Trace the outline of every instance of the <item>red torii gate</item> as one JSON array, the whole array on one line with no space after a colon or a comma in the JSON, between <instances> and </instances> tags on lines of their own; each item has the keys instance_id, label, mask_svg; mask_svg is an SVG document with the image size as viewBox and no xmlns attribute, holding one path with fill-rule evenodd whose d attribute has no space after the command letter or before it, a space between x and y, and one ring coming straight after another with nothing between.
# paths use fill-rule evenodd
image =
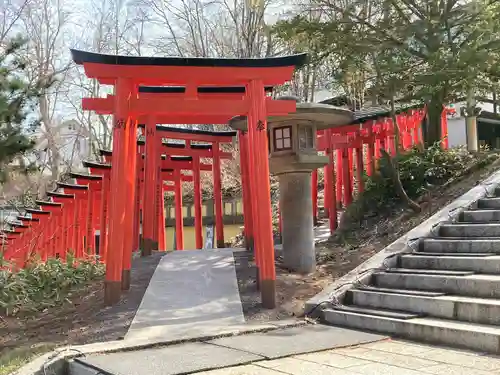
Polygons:
<instances>
[{"instance_id":1,"label":"red torii gate","mask_svg":"<svg viewBox=\"0 0 500 375\"><path fill-rule=\"evenodd\" d=\"M13 229L4 229L2 232L2 236L4 243L7 247L7 252L6 250L5 256L7 260L15 260L14 268L17 269L21 268L24 264L22 257L22 254L19 254L21 250L20 245L20 240L22 235L20 231L17 231Z\"/></svg>"},{"instance_id":2,"label":"red torii gate","mask_svg":"<svg viewBox=\"0 0 500 375\"><path fill-rule=\"evenodd\" d=\"M50 215L47 219L45 227L42 229L46 234L41 238L44 238L45 246L44 243L40 244L44 247L44 250L41 254L41 257L43 261L47 260L48 258L55 257L57 252L57 249L60 245L60 239L62 238L59 230L58 232L59 219L61 215L62 204L56 202L37 200L34 202L43 210L50 213Z\"/></svg>"},{"instance_id":3,"label":"red torii gate","mask_svg":"<svg viewBox=\"0 0 500 375\"><path fill-rule=\"evenodd\" d=\"M150 179L149 184L151 191L147 192L141 189L142 185L138 185L141 192L151 196L154 185L157 199L151 201L151 213L155 212L157 214L142 214L145 219L146 237L153 237L152 241L145 240L147 246L143 246L143 255L149 255L158 242L158 225L154 223L162 213L158 209L158 204L160 193L160 185L152 182L153 177L159 174L149 173ZM240 98L244 98L245 87L198 87L197 91L200 98L205 98L225 100ZM175 138L171 138L184 140L190 146L191 150L178 150L179 143L163 142L162 137L157 137L165 148L175 148L179 155L190 155L200 157L210 157L214 159L215 152L206 153L201 150L212 150L212 144L189 144L193 141L201 141L205 138L189 136L190 140L186 140L186 136ZM245 177L249 172L246 163L241 163L242 171L242 185L247 187L243 190L244 206L247 206L245 218L245 236L247 240L247 245L252 246L253 230L251 214L251 202L249 182L250 177ZM139 92L144 92L146 98L153 93L156 98L162 98L157 94L163 94L164 98L174 98L187 91L185 87L165 87L139 86ZM105 114L111 114L113 104L109 95L106 99L87 98L82 101L85 109L94 110L98 113ZM214 188L214 196L216 217L217 241L218 248L224 246L222 218L222 199L220 195L220 188ZM236 135L236 132L212 132L161 126L157 125L156 129L174 132L184 132L213 135L217 135L222 137ZM218 172L214 173L214 186L220 186L220 160L231 157L230 153L219 152L219 158L215 157L214 168ZM198 248L202 247L201 202L199 208L199 214L194 216L200 218L198 223L195 222ZM202 118L208 122L225 123L230 119L227 115L206 115ZM201 122L199 115L181 117L178 121ZM245 146L245 138L241 137L241 159L249 158ZM171 116L160 115L156 117L159 122L171 122ZM159 168L152 166L156 159L149 157L149 164L152 171ZM195 174L195 192L201 191L197 187L200 182ZM102 154L111 159L111 151L103 151ZM265 87L265 92L271 92L273 87ZM196 202L200 201L201 197L195 197ZM150 138L155 139L154 132ZM140 141L139 147L145 143ZM218 143L225 143L223 139ZM145 128L143 124L138 127ZM148 223L148 217L152 221ZM153 208L154 203L157 207Z\"/></svg>"},{"instance_id":4,"label":"red torii gate","mask_svg":"<svg viewBox=\"0 0 500 375\"><path fill-rule=\"evenodd\" d=\"M199 173L201 167L200 158L212 158L213 186L213 197L215 209L215 225L216 231L217 247L224 247L223 214L222 189L221 182L221 159L232 159L231 153L221 151L219 145L225 143L231 143L236 135L236 131L210 131L171 127L165 126L156 126L156 134L150 134L151 138L158 142L157 149L160 147L161 151L165 150L170 154L177 156L189 156L193 158L193 176L195 180L194 193L195 191L195 229L197 241L197 246L202 244L202 225L201 202L201 182ZM173 146L172 142L163 142L163 138L179 140L185 141L185 147ZM145 163L145 173L147 176L148 157L146 154ZM191 142L205 142L205 145L200 145L194 144ZM146 141L146 153L147 151L147 139Z\"/></svg>"},{"instance_id":5,"label":"red torii gate","mask_svg":"<svg viewBox=\"0 0 500 375\"><path fill-rule=\"evenodd\" d=\"M136 168L136 150L137 121L144 115L148 116L146 123L146 137L150 129L155 129L157 121L154 116L163 115L171 116L171 123L199 123L211 116L224 115L228 116L247 115L249 123L249 145L251 160L242 161L255 166L250 190L260 208L252 210L257 253L261 256L260 269L262 300L264 307L275 307L275 281L274 252L270 204L269 169L267 150L267 114L286 114L295 111L295 103L290 101L275 101L265 96L264 85L277 85L291 79L294 69L305 63L306 54L279 58L259 59L160 58L113 56L72 50L73 60L83 66L88 77L98 79L100 83L114 85L115 94L112 98L114 121L113 137L114 163L111 175L111 190L116 199L112 202L110 215L109 246L114 248L108 263L113 263L106 275L105 299L108 304L116 303L120 298L121 280L120 267L123 254L123 244L119 233L132 227L133 219L127 216L127 207L133 206ZM200 99L198 87L213 85L220 86L240 85L246 87L243 99L229 100ZM141 85L187 85L182 98L143 98L137 88ZM154 178L154 170L146 169L146 177ZM198 115L190 121L185 121L194 115Z\"/></svg>"},{"instance_id":6,"label":"red torii gate","mask_svg":"<svg viewBox=\"0 0 500 375\"><path fill-rule=\"evenodd\" d=\"M143 213L143 255L150 255L153 249L158 249L158 219L161 214L158 205L158 200L161 193L159 185L156 181L158 172L152 172L158 169L156 157L151 156L162 152L162 149L170 149L175 156L193 156L196 169L200 157L212 158L213 162L214 194L216 225L217 247L224 247L224 239L222 218L223 214L221 187L221 179L220 160L232 158L232 154L221 151L219 147L220 143L229 143L237 133L233 131L224 131L218 132L180 128L157 125L146 132L146 142L145 175L149 177L143 193L149 197L156 196L156 200L148 200ZM242 98L245 92L244 87L199 87L198 91L201 99L204 98L233 101L238 98ZM150 101L157 99L170 100L181 97L179 94L185 93L185 87L154 87L140 86L138 92ZM106 98L85 98L83 104L84 109L93 110L102 114L112 114L114 109L111 95ZM178 122L198 123L202 120L219 123L226 123L232 116L224 115L211 115L202 117L197 115L179 117ZM189 147L181 151L176 143L162 141L166 132L166 138L185 141ZM171 123L173 118L169 115L161 115L155 116L157 123ZM195 223L197 230L197 241L201 244L201 223ZM195 179L195 192L200 191L197 187L201 181ZM194 141L209 143L205 145L190 144ZM146 128L145 124L139 123L137 127ZM201 197L195 197L195 202L199 201ZM148 118L143 116L147 123Z\"/></svg>"},{"instance_id":7,"label":"red torii gate","mask_svg":"<svg viewBox=\"0 0 500 375\"><path fill-rule=\"evenodd\" d=\"M88 185L71 184L69 183L57 182L58 189L63 189L64 194L74 195L73 209L74 217L73 244L74 248L74 254L76 258L83 258L86 252L85 245L85 241L87 216L87 212L89 189Z\"/></svg>"},{"instance_id":8,"label":"red torii gate","mask_svg":"<svg viewBox=\"0 0 500 375\"><path fill-rule=\"evenodd\" d=\"M163 180L176 182L176 186L179 186L179 181L193 181L193 176L177 175L177 171L184 169L193 169L191 161L192 157L180 156L167 158L167 156L163 155L162 159L160 172ZM122 289L125 290L129 288L130 284L130 273L131 263L130 261L135 242L137 243L139 223L137 215L138 211L136 207L134 214L134 227L130 237L127 233L127 239L125 243L122 270ZM83 163L95 176L76 174L71 175L75 178L100 180L103 174L109 175L109 171L112 167L113 152L108 150L100 150L100 152L110 164L87 162ZM106 259L106 238L104 230L100 239L100 245L104 254L100 257L105 263ZM109 203L106 201L101 201L102 217L106 217L105 208ZM203 164L198 167L203 170L211 170L211 165ZM102 196L106 197L105 199L109 196L109 192L105 191ZM138 154L139 162L143 159L142 155ZM160 234L164 231L165 227L161 227ZM164 220L160 220L159 223L164 225ZM182 243L182 238L178 239L178 243ZM139 146L144 142L138 141ZM137 167L142 167L140 162ZM138 179L140 179L141 174L138 174ZM85 182L78 181L81 185ZM163 203L160 196L159 202ZM207 156L205 152L202 156Z\"/></svg>"},{"instance_id":9,"label":"red torii gate","mask_svg":"<svg viewBox=\"0 0 500 375\"><path fill-rule=\"evenodd\" d=\"M336 229L338 224L337 207L341 205L347 207L352 201L353 197L354 179L357 181L358 192L362 192L364 188L362 175L364 171L369 176L373 173L376 161L380 158L380 149L386 149L391 155L395 155L396 150L395 135L395 129L391 118L376 115L359 121L355 124L333 128L325 131L318 132L317 137L318 150L326 152L330 159L329 164L324 169L325 173L324 184L324 207L329 220L331 234ZM407 109L395 115L399 124L400 142L399 146L402 150L406 150L420 143L422 139L421 130L421 123L426 111L422 109ZM313 176L313 216L317 217L317 171ZM447 125L445 120L442 125L443 134L447 134ZM356 179L353 174L354 166L356 170ZM446 141L442 146L447 147ZM366 152L362 149L366 145Z\"/></svg>"},{"instance_id":10,"label":"red torii gate","mask_svg":"<svg viewBox=\"0 0 500 375\"><path fill-rule=\"evenodd\" d=\"M62 248L60 256L62 260L66 260L67 252L72 251L75 257L77 252L76 245L76 239L78 235L76 231L77 227L75 217L75 208L77 204L76 202L77 196L73 194L68 194L56 191L47 192L47 196L51 198L54 203L62 204L61 232L62 240Z\"/></svg>"},{"instance_id":11,"label":"red torii gate","mask_svg":"<svg viewBox=\"0 0 500 375\"><path fill-rule=\"evenodd\" d=\"M195 230L196 248L200 250L203 246L202 221L201 180L199 172L217 170L218 168L212 164L201 163L200 157L207 158L211 157L212 144L189 144L191 140L185 140L188 145L176 143L163 144L168 151L175 155L161 155L161 171L166 172L173 173L174 186L161 184L163 191L171 191L175 192L176 221L176 249L180 250L184 249L183 242L182 185L178 182L180 177L184 181L194 181L195 225ZM221 227L220 231L223 242L223 233L222 208L215 211L221 217L216 217L216 221ZM161 208L161 214L159 218L163 221L159 228L165 231L163 213L164 215L163 199L160 199L158 203ZM192 171L192 176L182 175L178 174L180 170L185 170ZM233 157L230 153L226 153L220 152L220 159ZM139 171L144 172L144 154L141 160ZM221 179L214 176L214 180L219 180ZM220 197L220 205L222 205L222 197ZM194 156L186 156L189 154L194 154ZM179 156L178 153L184 154ZM219 195L214 192L215 196Z\"/></svg>"},{"instance_id":12,"label":"red torii gate","mask_svg":"<svg viewBox=\"0 0 500 375\"><path fill-rule=\"evenodd\" d=\"M49 211L45 211L41 209L31 209L29 208L25 211L30 214L32 219L38 219L38 225L34 228L37 229L33 242L33 245L40 249L39 252L44 252L45 250L47 235L47 227L52 215ZM29 256L29 254L26 255Z\"/></svg>"},{"instance_id":13,"label":"red torii gate","mask_svg":"<svg viewBox=\"0 0 500 375\"><path fill-rule=\"evenodd\" d=\"M214 199L216 219L217 247L224 247L223 218L223 210L221 190L221 179L220 160L232 158L232 153L220 151L219 144L232 142L233 138L237 133L233 131L207 131L156 125L146 137L152 140L148 149L148 142L138 141L138 148L146 144L146 154L155 155L137 159L145 166L137 166L137 172L142 174L143 168L145 175L149 177L149 181L140 184L136 187L143 194L149 197L156 195L156 199L142 200L146 203L143 208L143 255L150 255L153 249L158 249L159 229L165 230L158 225L158 219L164 214L160 209L161 184L156 181L159 171L157 156L165 150L177 157L188 156L193 158L193 166L185 169L196 171L193 175L195 184L195 219L196 237L197 249L202 247L201 189L201 182L198 169L204 167L200 163L200 158L212 158L214 186ZM217 88L205 87L210 93L211 99L215 95L220 98L235 97L235 92L241 92L241 88ZM112 113L111 109L106 101L93 101L89 99L85 103L86 108L98 108L98 113ZM166 92L173 88L153 87L140 87L140 89L154 89L162 92ZM101 150L101 154L110 160L112 156L111 151ZM182 140L185 144L169 142L164 142L164 138ZM227 116L216 118L211 116L210 120L227 121ZM194 144L190 142L207 142L204 144ZM139 124L138 128L145 128L144 124ZM170 168L163 163L162 168ZM135 212L138 212L136 201ZM231 91L228 95L225 91Z\"/></svg>"},{"instance_id":14,"label":"red torii gate","mask_svg":"<svg viewBox=\"0 0 500 375\"><path fill-rule=\"evenodd\" d=\"M105 235L107 231L108 214L110 195L110 179L111 163L102 163L87 161L83 161L83 166L88 168L91 175L100 176L102 177L100 200L99 210L100 208L99 221L94 229L99 229L100 233L99 238L99 256L102 262L106 263L107 247L107 236ZM103 150L101 150L102 155Z\"/></svg>"},{"instance_id":15,"label":"red torii gate","mask_svg":"<svg viewBox=\"0 0 500 375\"><path fill-rule=\"evenodd\" d=\"M9 242L9 250L6 255L7 260L14 259L15 261L14 268L19 269L23 267L28 259L28 247L26 243L27 241L26 235L24 227L16 227L11 224L10 226L11 228L3 231L4 238Z\"/></svg>"},{"instance_id":16,"label":"red torii gate","mask_svg":"<svg viewBox=\"0 0 500 375\"><path fill-rule=\"evenodd\" d=\"M87 202L86 212L81 213L86 217L84 230L85 236L85 243L84 247L89 255L96 255L95 242L95 236L94 232L97 226L97 217L96 212L99 208L99 199L98 195L102 188L103 175L98 175L75 173L70 173L70 177L75 180L77 185L88 186Z\"/></svg>"},{"instance_id":17,"label":"red torii gate","mask_svg":"<svg viewBox=\"0 0 500 375\"><path fill-rule=\"evenodd\" d=\"M170 181L175 183L173 191L179 190L180 193L176 193L177 212L182 218L182 195L180 182L189 182L199 180L199 175L195 176L201 171L212 171L212 165L199 162L199 153L194 160L192 156L184 156L158 155L161 160L158 171L159 170L161 174L161 182L166 181ZM157 224L159 231L159 237L164 239L164 220L161 219L163 211L161 208L157 210L161 212L158 216ZM177 223L177 228L180 236L177 240L178 249L182 249L182 221ZM139 155L138 172L144 172L144 155ZM134 226L134 232L139 227L138 216L134 211ZM181 174L180 170L189 170L193 171L193 176ZM106 155L108 160L112 158L113 152L101 150ZM141 178L143 174L138 174L139 187L145 182ZM170 187L160 183L163 191L168 191ZM160 194L157 204L162 208L163 202ZM185 146L182 144L176 144L175 151ZM210 156L205 150L200 154L204 157ZM141 210L142 206L140 205L135 207L135 211ZM201 224L201 201L200 203L200 222ZM134 243L136 239L136 234L134 234ZM195 163L196 158L198 158L198 163ZM145 142L139 141L139 145ZM109 164L109 168L112 168L112 164ZM150 199L146 201L157 201ZM200 235L202 234L200 225ZM227 155L223 155L225 158ZM160 246L160 250L163 250Z\"/></svg>"}]
</instances>

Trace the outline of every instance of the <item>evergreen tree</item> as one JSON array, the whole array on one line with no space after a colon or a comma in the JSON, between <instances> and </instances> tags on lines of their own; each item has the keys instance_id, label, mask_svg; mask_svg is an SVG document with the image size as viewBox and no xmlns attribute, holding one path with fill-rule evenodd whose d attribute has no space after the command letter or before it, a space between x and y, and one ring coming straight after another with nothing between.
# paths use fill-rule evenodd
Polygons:
<instances>
[{"instance_id":1,"label":"evergreen tree","mask_svg":"<svg viewBox=\"0 0 500 375\"><path fill-rule=\"evenodd\" d=\"M17 170L23 172L27 171L25 156L34 147L34 140L30 138L29 133L37 124L37 116L31 116L34 112L38 90L38 85L29 84L26 72L26 62L22 55L22 48L24 44L24 40L20 38L13 38L0 54L0 183L6 180L10 171Z\"/></svg>"}]
</instances>

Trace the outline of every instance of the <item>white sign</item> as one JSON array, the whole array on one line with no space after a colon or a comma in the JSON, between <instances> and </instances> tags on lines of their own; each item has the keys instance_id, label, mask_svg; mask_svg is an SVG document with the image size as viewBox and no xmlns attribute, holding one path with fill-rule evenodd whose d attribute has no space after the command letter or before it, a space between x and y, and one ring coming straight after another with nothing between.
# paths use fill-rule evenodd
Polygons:
<instances>
[{"instance_id":1,"label":"white sign","mask_svg":"<svg viewBox=\"0 0 500 375\"><path fill-rule=\"evenodd\" d=\"M214 227L212 226L207 226L206 229L205 243L204 248L209 249L215 248L214 247Z\"/></svg>"}]
</instances>

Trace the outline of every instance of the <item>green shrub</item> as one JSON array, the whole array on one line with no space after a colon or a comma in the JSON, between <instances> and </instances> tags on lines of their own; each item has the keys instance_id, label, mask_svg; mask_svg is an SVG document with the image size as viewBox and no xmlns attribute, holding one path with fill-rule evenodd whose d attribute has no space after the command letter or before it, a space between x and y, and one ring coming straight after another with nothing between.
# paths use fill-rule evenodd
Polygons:
<instances>
[{"instance_id":1,"label":"green shrub","mask_svg":"<svg viewBox=\"0 0 500 375\"><path fill-rule=\"evenodd\" d=\"M68 300L71 293L86 285L91 281L100 279L104 274L104 266L94 259L74 261L73 257L68 256L66 262L56 259L51 259L46 262L32 262L25 268L16 272L12 272L5 267L0 270L0 315L12 316L22 312L32 312L41 311L47 308L59 305Z\"/></svg>"},{"instance_id":2,"label":"green shrub","mask_svg":"<svg viewBox=\"0 0 500 375\"><path fill-rule=\"evenodd\" d=\"M473 162L479 163L491 161L485 154L470 154L465 147L460 147L443 150L438 143L424 150L415 147L393 159L398 168L401 182L408 196L412 199L416 199L432 188L444 184L452 178L461 176ZM379 162L376 173L372 177L364 176L365 190L346 211L351 220L358 220L364 215L382 211L391 208L400 203L391 174L388 160L382 158Z\"/></svg>"}]
</instances>

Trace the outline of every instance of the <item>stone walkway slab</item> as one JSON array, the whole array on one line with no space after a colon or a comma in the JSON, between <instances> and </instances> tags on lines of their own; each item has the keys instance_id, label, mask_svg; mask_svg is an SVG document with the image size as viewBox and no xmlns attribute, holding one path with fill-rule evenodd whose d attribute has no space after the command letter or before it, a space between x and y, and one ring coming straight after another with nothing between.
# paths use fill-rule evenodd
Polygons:
<instances>
[{"instance_id":1,"label":"stone walkway slab","mask_svg":"<svg viewBox=\"0 0 500 375\"><path fill-rule=\"evenodd\" d=\"M70 375L96 375L100 373L111 375L140 375L144 374L161 375L176 375L225 368L235 368L226 372L231 373L251 374L258 375L268 373L272 368L285 366L285 362L277 362L287 358L275 359L301 353L306 353L364 343L384 339L382 336L339 328L317 325L311 325L300 327L290 327L259 333L251 333L244 335L200 342L186 343L155 348L111 353L107 354L93 354L76 358L74 362L70 363ZM307 366L307 361L298 362L300 368L306 368L310 372L329 369L326 363L336 358L322 358L323 363ZM354 358L343 360L342 367L372 363Z\"/></svg>"},{"instance_id":2,"label":"stone walkway slab","mask_svg":"<svg viewBox=\"0 0 500 375\"><path fill-rule=\"evenodd\" d=\"M271 360L257 361L250 365L246 365L196 373L198 375L324 375L442 375L500 375L500 357L475 352L465 351L395 340L386 340L373 343L312 353Z\"/></svg>"},{"instance_id":3,"label":"stone walkway slab","mask_svg":"<svg viewBox=\"0 0 500 375\"><path fill-rule=\"evenodd\" d=\"M244 364L264 359L260 356L232 349L201 343L188 343L163 348L126 352L115 353L104 355L94 355L78 359L74 361L103 373L118 375L165 375L184 374L211 369ZM76 375L83 374L83 370L73 371Z\"/></svg>"},{"instance_id":4,"label":"stone walkway slab","mask_svg":"<svg viewBox=\"0 0 500 375\"><path fill-rule=\"evenodd\" d=\"M335 327L320 325L311 325L307 326L291 328L271 331L263 333L256 333L212 340L208 343L221 346L240 350L262 356L268 359L278 358L302 353L306 353L341 347L378 341L387 338L385 336Z\"/></svg>"},{"instance_id":5,"label":"stone walkway slab","mask_svg":"<svg viewBox=\"0 0 500 375\"><path fill-rule=\"evenodd\" d=\"M161 339L172 340L213 334L234 325L241 325L245 323L238 287L235 270L233 253L232 249L215 249L209 250L176 251L165 255L161 260L151 280L138 310L126 335L124 340L145 339L156 340Z\"/></svg>"}]
</instances>

